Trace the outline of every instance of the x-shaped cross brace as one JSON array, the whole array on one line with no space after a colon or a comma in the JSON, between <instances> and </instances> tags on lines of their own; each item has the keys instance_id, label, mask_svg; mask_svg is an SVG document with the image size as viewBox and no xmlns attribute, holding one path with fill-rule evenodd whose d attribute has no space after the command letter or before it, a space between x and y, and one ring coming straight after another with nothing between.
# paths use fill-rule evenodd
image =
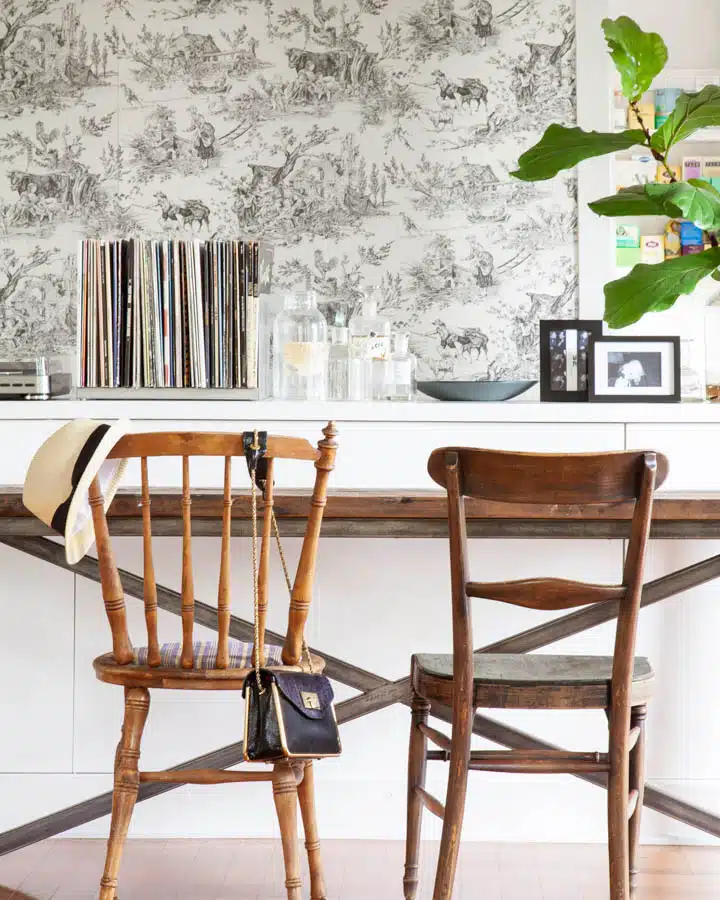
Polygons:
<instances>
[{"instance_id":1,"label":"x-shaped cross brace","mask_svg":"<svg viewBox=\"0 0 720 900\"><path fill-rule=\"evenodd\" d=\"M408 705L410 701L409 678L391 681L318 650L312 650L326 660L326 673L330 678L360 691L359 695L338 704L336 710L339 723L345 723L398 703ZM618 613L618 602L612 601L582 609L479 649L477 653L527 653L614 619ZM113 792L108 792L0 834L0 856L61 833L110 813ZM641 606L649 606L720 577L720 554L645 584ZM720 816L689 804L648 785L645 791L645 803L647 807L720 838ZM0 543L99 583L100 577L96 561L88 558L71 567L67 564L63 547L43 537L0 537ZM483 715L476 715L473 729L476 734L494 743L515 749L557 749L552 745ZM180 764L173 769L228 768L243 761L243 743L237 742ZM159 585L157 589L158 607L180 616L181 597L179 593ZM208 604L195 601L195 622L217 632L217 610ZM141 599L143 595L143 579L122 569L119 574L126 595ZM240 640L253 640L253 624L233 615L229 635ZM172 790L179 784L147 783L140 786L138 802ZM601 787L607 787L605 775L582 774L575 776ZM450 710L433 705L432 715L450 722ZM267 640L282 644L283 636L267 630Z\"/></svg>"}]
</instances>

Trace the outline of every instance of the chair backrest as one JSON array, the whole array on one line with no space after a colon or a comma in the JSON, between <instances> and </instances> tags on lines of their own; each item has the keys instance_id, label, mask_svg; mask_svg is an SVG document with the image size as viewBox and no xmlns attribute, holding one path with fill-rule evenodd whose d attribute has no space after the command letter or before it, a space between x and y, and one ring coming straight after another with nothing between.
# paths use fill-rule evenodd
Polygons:
<instances>
[{"instance_id":1,"label":"chair backrest","mask_svg":"<svg viewBox=\"0 0 720 900\"><path fill-rule=\"evenodd\" d=\"M653 452L629 452L569 455L517 453L457 447L435 450L429 458L428 471L433 480L447 489L451 568L455 677L459 682L472 684L473 659L471 615L468 598L478 597L541 610L560 610L606 601L620 602L613 665L613 705L629 711L636 634L642 591L645 558L651 523L654 492L667 478L668 462L663 455ZM474 582L469 579L466 545L466 526L464 500L465 496L510 505L605 505L635 502L622 583L617 585L599 585L554 578L540 578L503 582Z\"/></svg>"},{"instance_id":2,"label":"chair backrest","mask_svg":"<svg viewBox=\"0 0 720 900\"><path fill-rule=\"evenodd\" d=\"M230 541L232 530L232 496L231 478L233 457L241 457L244 468L246 448L243 434L188 432L157 432L126 435L118 442L110 453L110 458L140 458L141 469L144 569L144 595L149 665L155 667L161 664L157 619L157 594L152 550L151 500L148 472L148 458L173 456L182 458L182 517L183 521L181 606L182 638L181 667L193 668L194 591L191 536L191 509L190 458L200 456L224 457L224 474L221 555L218 595L218 637L217 668L227 668L229 664L230 594ZM284 664L296 665L301 659L303 635L311 601L320 531L326 499L328 478L333 468L337 449L335 425L331 421L323 431L323 437L316 448L303 438L267 436L263 457L267 464L262 495L262 538L259 564L258 631L262 665L269 590L270 554L272 539L273 482L275 459L305 460L315 464L316 474L302 547L291 595L288 626L282 657ZM90 496L104 601L112 634L115 662L126 664L133 661L134 653L128 630L123 590L112 552L103 498L97 480L91 485Z\"/></svg>"}]
</instances>

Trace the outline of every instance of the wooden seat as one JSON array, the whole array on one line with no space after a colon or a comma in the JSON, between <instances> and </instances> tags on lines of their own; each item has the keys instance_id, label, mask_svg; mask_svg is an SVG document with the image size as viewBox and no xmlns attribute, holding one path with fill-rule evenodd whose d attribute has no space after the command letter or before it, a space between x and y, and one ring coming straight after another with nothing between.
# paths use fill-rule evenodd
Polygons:
<instances>
[{"instance_id":1,"label":"wooden seat","mask_svg":"<svg viewBox=\"0 0 720 900\"><path fill-rule=\"evenodd\" d=\"M95 673L101 681L122 686L125 692L125 716L115 761L112 813L107 853L99 900L116 900L116 886L122 851L141 782L209 783L271 781L282 841L288 900L302 900L297 827L298 804L302 815L309 863L311 900L326 900L315 813L313 761L303 760L277 762L271 771L194 769L142 772L139 767L141 741L149 710L151 689L208 690L240 690L255 660L256 648L261 648L258 664L302 670L309 668L303 636L312 596L317 551L329 475L334 466L336 449L334 424L328 424L317 447L300 438L265 436L262 457L262 540L258 564L256 642L230 641L230 555L232 524L232 462L256 450L257 434L159 433L125 435L111 451L110 458L137 457L141 463L144 561L144 593L147 642L143 647L133 645L129 635L123 591L112 552L102 494L97 479L89 489L104 602L112 636L112 651L94 660ZM265 645L270 569L270 552L276 525L273 514L273 482L275 461L284 459L305 460L314 464L316 475L298 567L292 584L281 552L281 559L291 592L287 633L282 647ZM151 501L149 482L149 458L180 455L183 475L182 501L183 515L181 609L182 636L179 642L160 645L158 634L157 595L152 550ZM220 571L218 591L217 642L193 641L195 602L192 559L190 459L197 456L225 458ZM312 655L314 671L324 670L324 660Z\"/></svg>"},{"instance_id":2,"label":"wooden seat","mask_svg":"<svg viewBox=\"0 0 720 900\"><path fill-rule=\"evenodd\" d=\"M177 667L152 667L146 664L131 663L119 666L111 653L96 658L93 663L97 678L101 681L126 687L140 687L161 689L210 690L241 690L244 679L253 670L252 666L238 667L230 667L226 669L208 668L187 670ZM312 671L319 673L324 672L325 660L316 654L310 654L312 661ZM299 671L311 671L305 655L300 665L292 667L284 666L283 669L295 669Z\"/></svg>"},{"instance_id":3,"label":"wooden seat","mask_svg":"<svg viewBox=\"0 0 720 900\"><path fill-rule=\"evenodd\" d=\"M426 808L444 821L432 900L451 900L466 799L468 775L471 770L518 773L594 773L608 778L608 823L611 900L629 900L634 897L644 783L645 721L654 678L650 661L634 656L645 560L655 488L664 482L668 469L666 457L650 452L590 454L567 456L500 452L465 448L443 448L432 453L427 467L432 478L447 490L450 543L453 655L420 654L413 657L411 675L413 693L408 772L408 810L404 891L406 900L415 900L419 881L419 856L422 811ZM570 504L608 505L634 501L634 513L621 584L601 585L549 577L480 584L469 579L466 543L465 496L507 504L539 505ZM472 653L471 598L540 610L564 610L594 604L617 604L618 614L614 656L592 657ZM608 751L573 752L557 749L533 750L470 750L475 709L488 708L533 709L603 709L609 724ZM444 804L425 790L426 766L428 760L450 762L446 800ZM450 736L427 724L432 702L453 710ZM428 740L440 749L428 751Z\"/></svg>"},{"instance_id":4,"label":"wooden seat","mask_svg":"<svg viewBox=\"0 0 720 900\"><path fill-rule=\"evenodd\" d=\"M477 654L473 656L474 672L473 704L477 708L564 709L605 709L610 705L613 657L554 656L541 654ZM420 654L413 657L412 686L418 694L430 700L446 705L452 705L453 680L453 655ZM650 662L644 658L635 658L632 687L632 705L646 704L652 694L654 675Z\"/></svg>"}]
</instances>

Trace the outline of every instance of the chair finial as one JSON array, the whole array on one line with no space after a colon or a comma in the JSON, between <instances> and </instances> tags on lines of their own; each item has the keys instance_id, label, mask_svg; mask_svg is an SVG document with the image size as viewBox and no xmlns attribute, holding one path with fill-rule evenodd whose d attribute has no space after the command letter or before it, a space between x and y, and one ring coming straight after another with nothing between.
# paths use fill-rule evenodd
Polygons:
<instances>
[{"instance_id":1,"label":"chair finial","mask_svg":"<svg viewBox=\"0 0 720 900\"><path fill-rule=\"evenodd\" d=\"M320 446L325 447L337 447L335 439L338 433L335 421L329 421L327 426L322 431L325 439L320 442Z\"/></svg>"}]
</instances>

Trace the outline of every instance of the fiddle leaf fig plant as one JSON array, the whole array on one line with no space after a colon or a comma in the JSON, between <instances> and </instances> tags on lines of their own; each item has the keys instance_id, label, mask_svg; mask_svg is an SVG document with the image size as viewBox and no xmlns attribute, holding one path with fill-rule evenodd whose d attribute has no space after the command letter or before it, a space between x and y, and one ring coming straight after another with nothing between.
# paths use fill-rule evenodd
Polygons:
<instances>
[{"instance_id":1,"label":"fiddle leaf fig plant","mask_svg":"<svg viewBox=\"0 0 720 900\"><path fill-rule=\"evenodd\" d=\"M700 129L720 126L720 87L709 86L696 93L682 94L667 121L653 134L654 123L643 120L639 102L668 62L667 46L659 34L645 32L630 17L622 16L615 20L605 19L602 24L611 57L620 75L623 93L640 127L619 132L605 133L551 124L539 142L520 157L514 177L527 182L547 180L587 159L611 154L637 146L644 147L665 170L667 182L633 186L589 204L594 213L603 217L658 216L687 219L703 230L710 248L698 254L670 259L655 265L639 264L626 276L605 285L605 320L611 328L620 329L638 321L647 313L669 309L681 295L692 293L703 279L710 276L720 282L720 192L707 181L700 179L678 181L669 163L669 153L677 143L690 137Z\"/></svg>"}]
</instances>

